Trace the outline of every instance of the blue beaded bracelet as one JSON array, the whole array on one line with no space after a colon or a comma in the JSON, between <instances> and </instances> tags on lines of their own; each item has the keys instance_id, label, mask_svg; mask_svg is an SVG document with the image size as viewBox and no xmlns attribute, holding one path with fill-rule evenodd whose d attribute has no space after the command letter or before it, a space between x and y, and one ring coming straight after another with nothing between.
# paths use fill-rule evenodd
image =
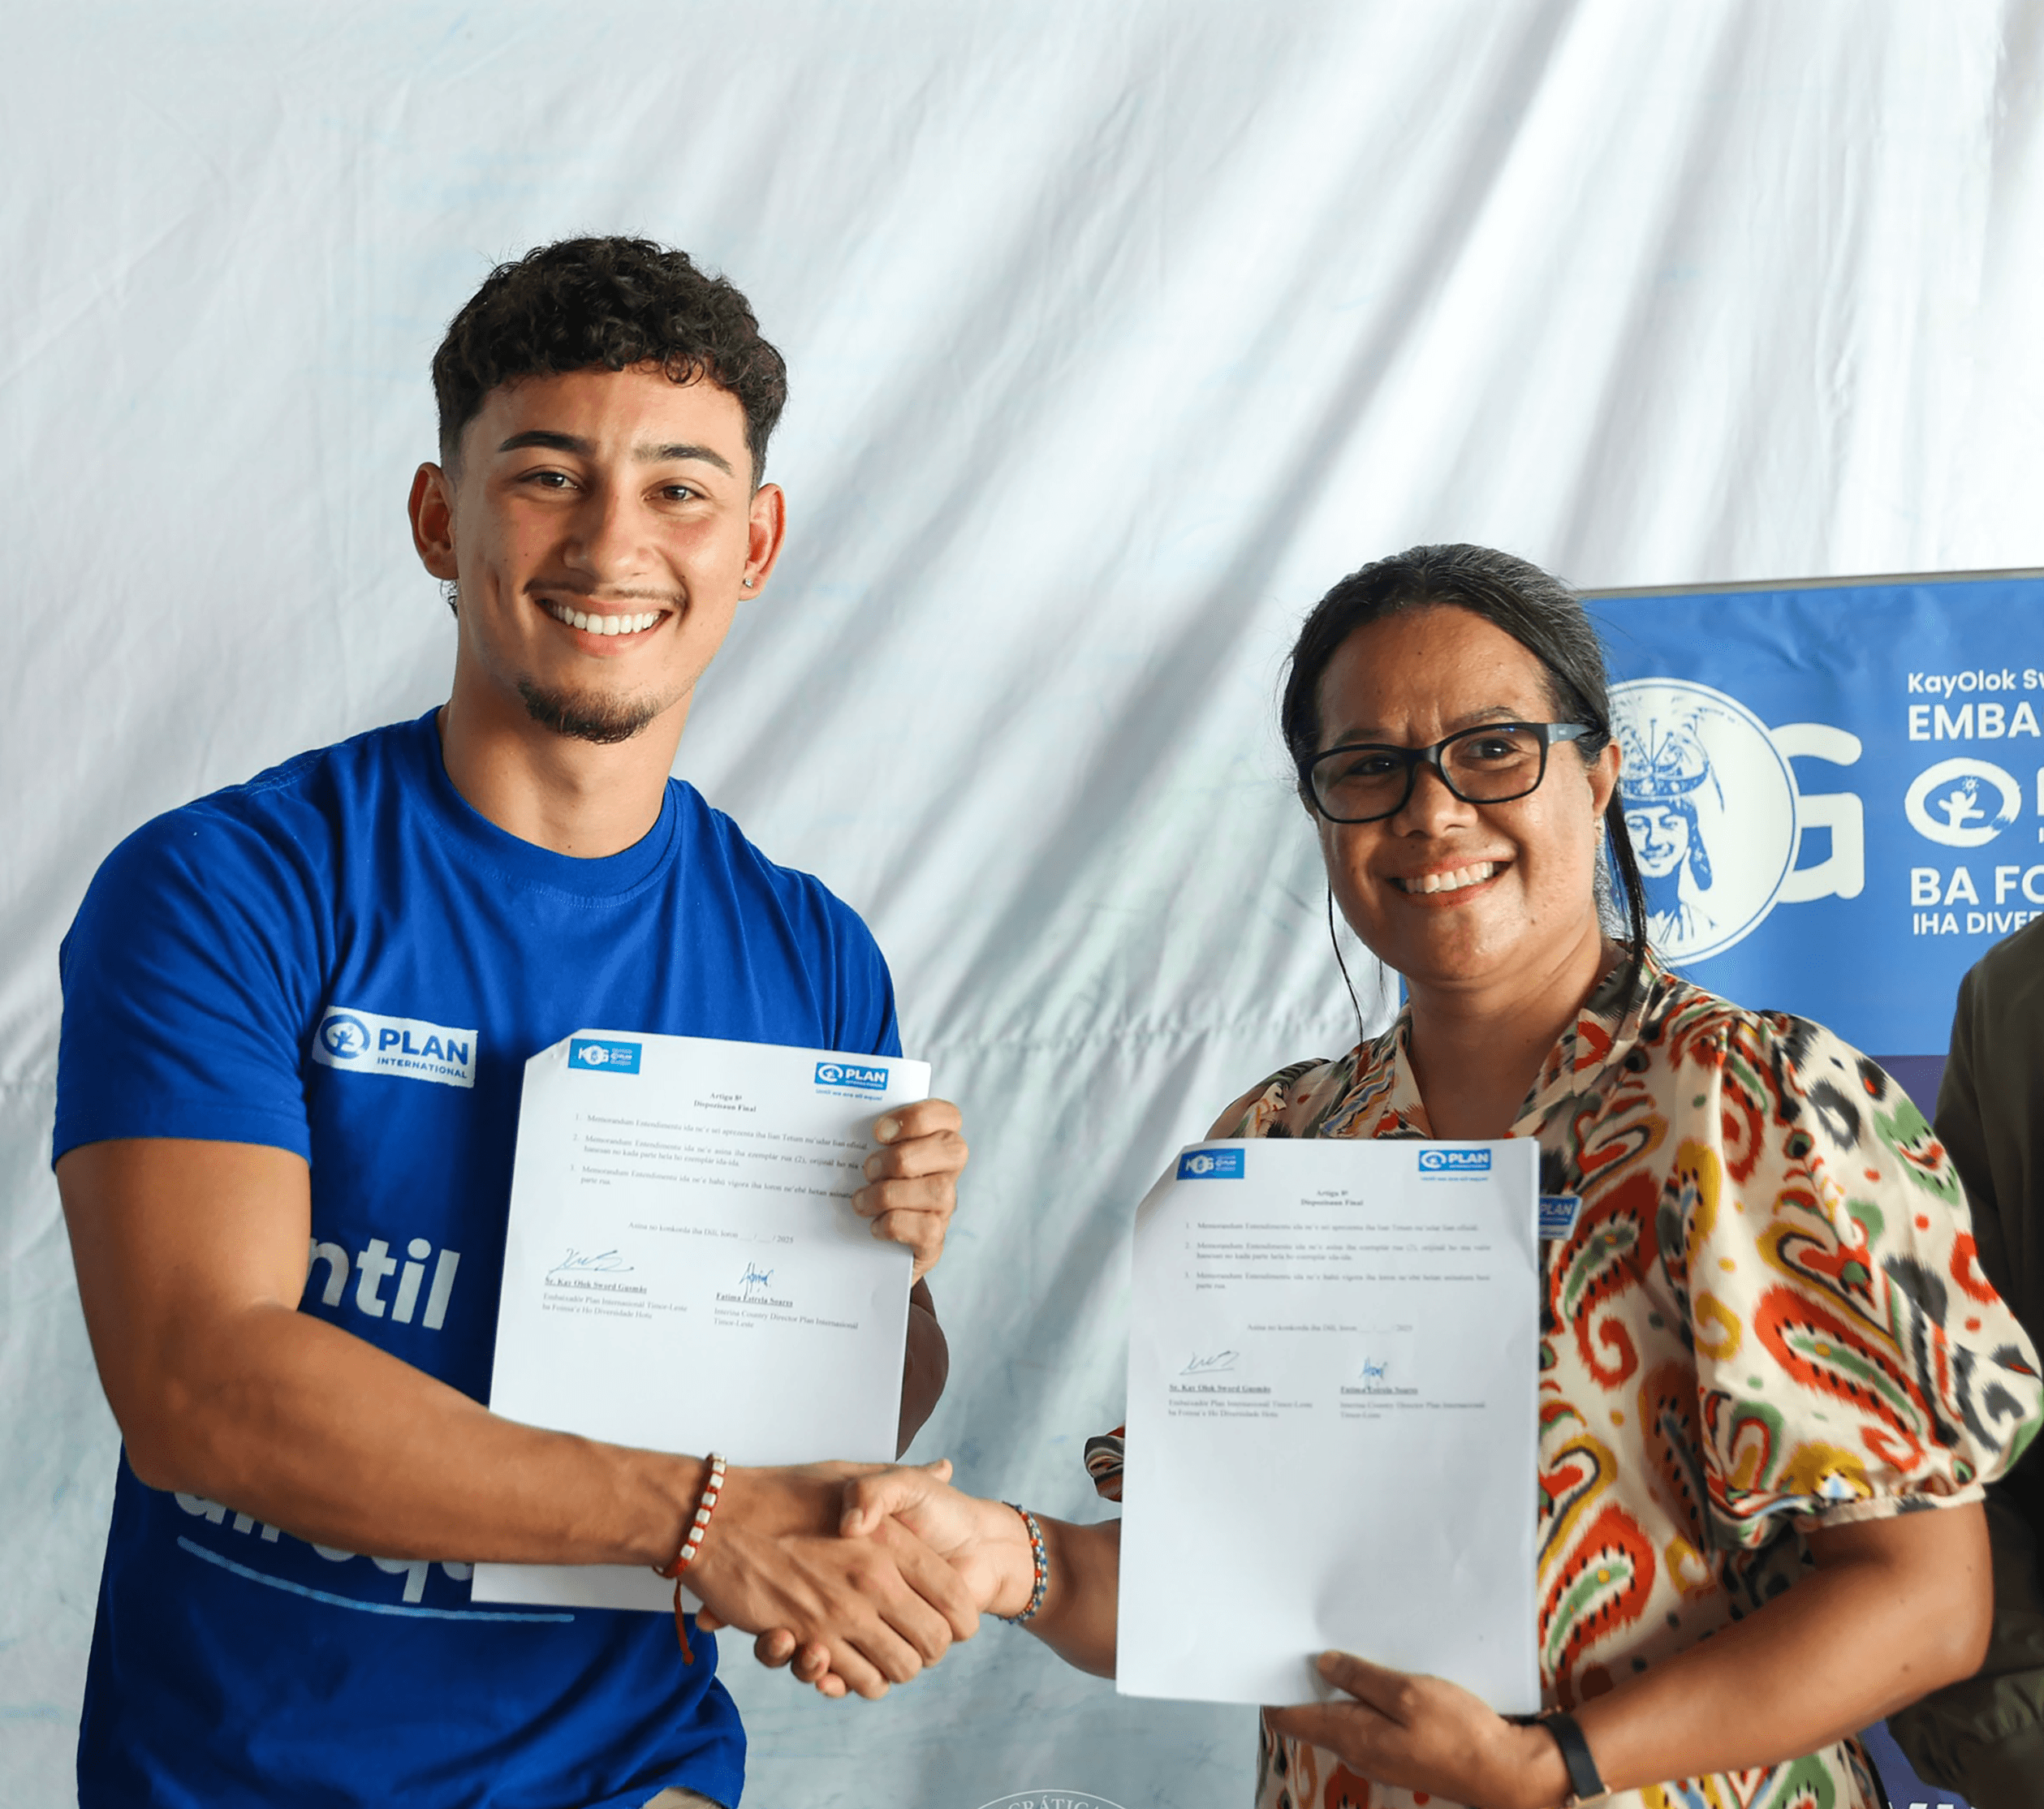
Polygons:
<instances>
[{"instance_id":1,"label":"blue beaded bracelet","mask_svg":"<svg viewBox=\"0 0 2044 1809\"><path fill-rule=\"evenodd\" d=\"M1012 1626L1022 1626L1036 1616L1045 1598L1048 1577L1046 1550L1041 1527L1034 1515L1018 1504L1010 1502L1003 1504L1015 1510L1024 1523L1029 1540L1033 1565L1033 1588L1026 1608L1016 1615L998 1617Z\"/></svg>"}]
</instances>

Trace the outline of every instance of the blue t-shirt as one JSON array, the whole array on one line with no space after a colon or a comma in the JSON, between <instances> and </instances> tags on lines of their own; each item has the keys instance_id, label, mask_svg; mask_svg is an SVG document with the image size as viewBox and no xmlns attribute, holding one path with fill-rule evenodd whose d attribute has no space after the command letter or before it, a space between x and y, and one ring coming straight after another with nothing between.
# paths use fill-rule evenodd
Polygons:
<instances>
[{"instance_id":1,"label":"blue t-shirt","mask_svg":"<svg viewBox=\"0 0 2044 1809\"><path fill-rule=\"evenodd\" d=\"M66 941L54 1155L106 1138L173 1137L276 1145L309 1161L313 1247L303 1307L478 1399L487 1399L523 1065L532 1054L587 1025L898 1055L890 979L864 924L815 880L772 865L686 783L670 782L656 826L633 847L602 859L563 857L502 832L463 801L446 774L432 715L312 753L145 825L101 866ZM743 1781L744 1734L705 1635L684 1666L666 1616L472 1605L465 1565L385 1561L308 1544L216 1502L147 1488L121 1462L83 1711L78 1776L84 1809L150 1803L216 1809L290 1803L563 1809L638 1803L673 1784L735 1804Z\"/></svg>"}]
</instances>

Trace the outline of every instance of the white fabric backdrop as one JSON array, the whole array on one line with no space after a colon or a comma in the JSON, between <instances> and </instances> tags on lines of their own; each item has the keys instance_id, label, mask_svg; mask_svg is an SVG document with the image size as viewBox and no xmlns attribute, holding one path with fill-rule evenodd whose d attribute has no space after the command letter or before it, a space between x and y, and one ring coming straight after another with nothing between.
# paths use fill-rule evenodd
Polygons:
<instances>
[{"instance_id":1,"label":"white fabric backdrop","mask_svg":"<svg viewBox=\"0 0 2044 1809\"><path fill-rule=\"evenodd\" d=\"M103 852L153 812L443 696L451 630L403 532L409 472L433 447L426 364L442 325L494 260L576 230L636 230L685 246L742 285L791 362L795 397L772 460L793 508L790 553L713 670L679 767L778 859L814 870L866 914L896 967L906 1041L968 1109L977 1155L938 1293L955 1348L953 1387L917 1448L955 1454L968 1485L1087 1516L1080 1441L1120 1415L1123 1239L1132 1203L1166 1153L1258 1075L1353 1034L1323 933L1317 868L1270 726L1280 660L1296 618L1330 580L1373 555L1430 537L1493 541L1599 585L2042 564L2033 501L2044 485L2043 10L1986 3L1229 3L761 4L264 8L99 3L9 10L0 118L0 502L12 631L0 725L7 851L0 894L0 1804L64 1801L115 1445L85 1341L47 1161L57 1023L56 944ZM821 1704L726 1651L755 1741L752 1802L966 1809L1028 1788L1085 1789L1124 1805L1244 1805L1254 1738L1245 1712L1127 1703L998 1627L884 1705Z\"/></svg>"}]
</instances>

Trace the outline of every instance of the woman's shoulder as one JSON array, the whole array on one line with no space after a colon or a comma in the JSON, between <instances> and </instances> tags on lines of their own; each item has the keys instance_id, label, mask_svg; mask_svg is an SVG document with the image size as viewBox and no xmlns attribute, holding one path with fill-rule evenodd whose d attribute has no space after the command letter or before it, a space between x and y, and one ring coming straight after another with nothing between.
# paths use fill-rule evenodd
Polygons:
<instances>
[{"instance_id":1,"label":"woman's shoulder","mask_svg":"<svg viewBox=\"0 0 2044 1809\"><path fill-rule=\"evenodd\" d=\"M1396 1032L1395 1029L1335 1058L1314 1058L1293 1062L1270 1075L1230 1104L1217 1121L1212 1135L1218 1138L1304 1137L1315 1135L1318 1126L1387 1062L1387 1053Z\"/></svg>"},{"instance_id":2,"label":"woman's shoulder","mask_svg":"<svg viewBox=\"0 0 2044 1809\"><path fill-rule=\"evenodd\" d=\"M1641 1003L1639 1040L1645 1047L1710 1045L1716 1048L1749 1036L1774 1014L1753 1010L1656 965L1648 974Z\"/></svg>"},{"instance_id":3,"label":"woman's shoulder","mask_svg":"<svg viewBox=\"0 0 2044 1809\"><path fill-rule=\"evenodd\" d=\"M1275 1134L1269 1126L1284 1119L1296 1100L1310 1091L1313 1078L1323 1075L1333 1064L1323 1058L1315 1057L1292 1063L1259 1081L1224 1108L1214 1123L1209 1135L1216 1139L1253 1138Z\"/></svg>"},{"instance_id":4,"label":"woman's shoulder","mask_svg":"<svg viewBox=\"0 0 2044 1809\"><path fill-rule=\"evenodd\" d=\"M1865 1116L1894 1121L1891 1127L1904 1142L1913 1142L1922 1127L1921 1114L1900 1083L1869 1057L1826 1026L1792 1013L1744 1007L1685 980L1663 974L1653 988L1639 1040L1641 1049L1674 1063L1715 1070L1725 1082L1771 1105L1779 1116L1792 1122L1813 1117L1846 1143L1859 1142Z\"/></svg>"}]
</instances>

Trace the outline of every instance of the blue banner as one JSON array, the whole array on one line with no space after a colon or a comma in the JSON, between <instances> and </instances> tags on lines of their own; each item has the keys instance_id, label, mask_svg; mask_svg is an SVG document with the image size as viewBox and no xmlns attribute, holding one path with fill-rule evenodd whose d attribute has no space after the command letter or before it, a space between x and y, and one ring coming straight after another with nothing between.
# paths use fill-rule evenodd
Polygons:
<instances>
[{"instance_id":1,"label":"blue banner","mask_svg":"<svg viewBox=\"0 0 2044 1809\"><path fill-rule=\"evenodd\" d=\"M1679 971L1742 1005L1814 1018L1877 1057L1943 1057L1960 978L1990 945L2044 911L2044 577L1990 576L1664 594L1593 593L1586 599L1611 653L1624 808L1649 895L1651 940Z\"/></svg>"}]
</instances>

